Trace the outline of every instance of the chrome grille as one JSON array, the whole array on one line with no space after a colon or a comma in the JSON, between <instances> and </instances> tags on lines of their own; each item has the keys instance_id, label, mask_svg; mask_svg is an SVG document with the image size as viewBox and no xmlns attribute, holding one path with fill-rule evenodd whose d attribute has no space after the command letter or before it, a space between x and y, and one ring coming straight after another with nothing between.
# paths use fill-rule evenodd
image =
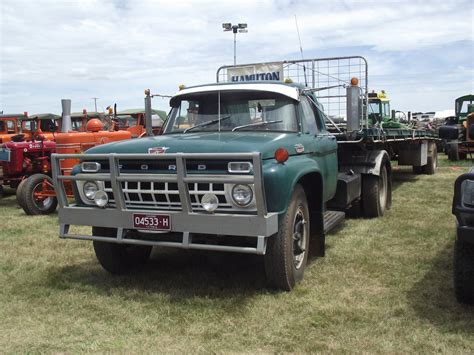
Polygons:
<instances>
[{"instance_id":1,"label":"chrome grille","mask_svg":"<svg viewBox=\"0 0 474 355\"><path fill-rule=\"evenodd\" d=\"M182 209L177 183L165 182L151 182L129 181L123 181L121 186L123 191L125 204L128 209L147 209L154 210L158 209L163 210L181 211ZM216 195L219 201L219 206L215 212L220 213L240 211L244 211L247 213L256 212L256 208L241 208L233 204L231 200L231 194L232 184L204 183L188 183L188 187L191 205L194 212L204 212L200 202L203 195L207 193L212 193ZM115 208L115 202L112 189L110 182L105 182L105 190L109 198L109 205Z\"/></svg>"}]
</instances>

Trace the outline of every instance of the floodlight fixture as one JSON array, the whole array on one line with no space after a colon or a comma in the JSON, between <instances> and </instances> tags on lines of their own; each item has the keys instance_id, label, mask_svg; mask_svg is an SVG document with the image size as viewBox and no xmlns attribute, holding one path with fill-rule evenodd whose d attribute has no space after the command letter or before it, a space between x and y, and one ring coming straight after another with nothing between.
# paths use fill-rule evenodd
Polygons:
<instances>
[{"instance_id":1,"label":"floodlight fixture","mask_svg":"<svg viewBox=\"0 0 474 355\"><path fill-rule=\"evenodd\" d=\"M245 23L240 23L236 25L232 25L231 23L224 23L222 24L223 30L224 32L231 31L233 32L234 36L234 65L236 65L236 34L239 33L248 33L247 24Z\"/></svg>"}]
</instances>

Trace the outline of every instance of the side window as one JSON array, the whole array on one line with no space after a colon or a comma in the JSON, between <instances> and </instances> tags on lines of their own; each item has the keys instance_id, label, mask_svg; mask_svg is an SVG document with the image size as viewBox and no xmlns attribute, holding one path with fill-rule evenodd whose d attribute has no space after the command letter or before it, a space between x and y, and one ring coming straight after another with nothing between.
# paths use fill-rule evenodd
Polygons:
<instances>
[{"instance_id":1,"label":"side window","mask_svg":"<svg viewBox=\"0 0 474 355\"><path fill-rule=\"evenodd\" d=\"M318 128L316 122L316 118L314 110L311 104L307 98L303 96L302 95L300 105L301 109L301 113L303 116L304 133L316 134L318 132Z\"/></svg>"}]
</instances>

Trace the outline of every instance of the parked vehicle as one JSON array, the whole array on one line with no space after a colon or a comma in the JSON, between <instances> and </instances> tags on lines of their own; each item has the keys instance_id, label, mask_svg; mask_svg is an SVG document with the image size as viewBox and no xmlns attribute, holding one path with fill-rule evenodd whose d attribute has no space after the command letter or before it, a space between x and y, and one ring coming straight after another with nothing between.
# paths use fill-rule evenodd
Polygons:
<instances>
[{"instance_id":1,"label":"parked vehicle","mask_svg":"<svg viewBox=\"0 0 474 355\"><path fill-rule=\"evenodd\" d=\"M59 192L64 181L72 181L75 194L75 202L68 201L66 194L58 193L60 233L61 238L92 240L96 256L101 265L111 273L123 273L146 262L153 246L247 253L263 255L268 285L284 290L290 290L302 279L308 258L310 237L315 239L315 254L325 256L325 234L343 220L348 209L359 210L366 218L382 216L391 205L391 158L395 156L400 164L424 167L429 164L434 173L437 156L434 136L424 131L408 129L386 129L369 125L367 105L367 62L362 56L324 59L300 60L248 65L252 74L237 74L242 67L224 66L217 71L217 83L181 89L170 101L171 110L161 136L104 145L90 150L84 155L64 156L56 154L52 157L54 183ZM59 163L64 159L73 157L81 160L69 176L62 174ZM334 111L330 100L336 97L335 111L344 106L346 121L343 128L327 116L341 117L341 112ZM75 234L70 232L70 225L92 225L92 234ZM258 81L254 78L283 78L283 72L291 76L292 83ZM346 73L334 84L323 87L317 85L335 77L334 72ZM282 73L254 74L271 67L280 68ZM344 66L345 70L324 73L323 69L336 66ZM359 80L351 77L351 68L357 68ZM317 68L307 77L302 68ZM150 101L150 93L146 90L146 102ZM325 75L324 81L318 80L317 75Z\"/></svg>"},{"instance_id":2,"label":"parked vehicle","mask_svg":"<svg viewBox=\"0 0 474 355\"><path fill-rule=\"evenodd\" d=\"M454 194L452 211L457 220L457 230L454 251L454 285L456 297L459 302L473 304L474 302L474 167L469 172L461 175L456 180L454 190Z\"/></svg>"},{"instance_id":3,"label":"parked vehicle","mask_svg":"<svg viewBox=\"0 0 474 355\"><path fill-rule=\"evenodd\" d=\"M455 116L446 118L446 124L439 128L439 136L446 140L447 153L449 160L454 161L466 159L467 155L474 153L474 94L459 97L455 101Z\"/></svg>"},{"instance_id":4,"label":"parked vehicle","mask_svg":"<svg viewBox=\"0 0 474 355\"><path fill-rule=\"evenodd\" d=\"M19 122L21 118L27 117L27 113L22 114L0 114L0 143L7 142L11 140L12 138L20 133Z\"/></svg>"},{"instance_id":5,"label":"parked vehicle","mask_svg":"<svg viewBox=\"0 0 474 355\"><path fill-rule=\"evenodd\" d=\"M0 161L2 168L1 180L3 185L16 189L17 201L28 215L47 214L55 211L57 203L53 186L51 180L51 154L55 152L79 154L96 145L124 139L130 139L132 135L128 132L114 132L102 131L103 124L98 118L102 115L84 112L65 116L66 118L51 114L37 114L21 120L20 126L22 134L14 141L2 144L0 148ZM69 173L73 165L77 164L77 160L66 160L62 165L63 173ZM67 189L68 193L72 196L72 189ZM61 128L64 132L57 132ZM67 125L64 120L68 121ZM91 117L99 117L95 119Z\"/></svg>"},{"instance_id":6,"label":"parked vehicle","mask_svg":"<svg viewBox=\"0 0 474 355\"><path fill-rule=\"evenodd\" d=\"M110 130L125 130L131 132L133 138L138 138L146 135L146 130L145 109L129 109L127 110L120 111L112 116L112 123ZM152 119L152 130L155 135L159 135L162 131L163 124L166 119L166 114L164 111L152 109L151 111Z\"/></svg>"}]
</instances>

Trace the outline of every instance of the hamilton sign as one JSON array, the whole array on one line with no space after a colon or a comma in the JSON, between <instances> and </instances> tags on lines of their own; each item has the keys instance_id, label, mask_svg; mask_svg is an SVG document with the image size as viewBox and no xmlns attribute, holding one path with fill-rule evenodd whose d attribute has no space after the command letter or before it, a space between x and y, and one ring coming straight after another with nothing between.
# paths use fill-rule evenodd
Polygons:
<instances>
[{"instance_id":1,"label":"hamilton sign","mask_svg":"<svg viewBox=\"0 0 474 355\"><path fill-rule=\"evenodd\" d=\"M228 81L233 82L265 81L283 81L283 63L278 64L267 64L249 65L245 66L228 68L227 73Z\"/></svg>"}]
</instances>

